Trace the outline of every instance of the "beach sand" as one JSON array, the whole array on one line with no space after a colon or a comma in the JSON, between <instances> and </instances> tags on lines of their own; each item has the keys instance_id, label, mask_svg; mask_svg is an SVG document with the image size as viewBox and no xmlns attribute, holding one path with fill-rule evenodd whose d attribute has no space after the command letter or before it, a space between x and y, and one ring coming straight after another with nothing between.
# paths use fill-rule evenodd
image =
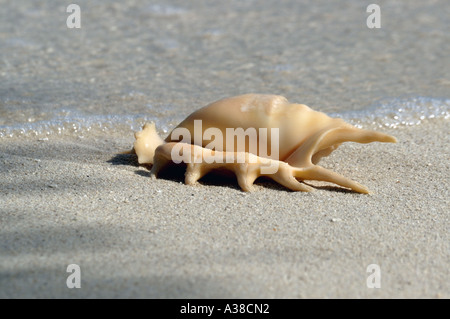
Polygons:
<instances>
[{"instance_id":1,"label":"beach sand","mask_svg":"<svg viewBox=\"0 0 450 319\"><path fill-rule=\"evenodd\" d=\"M350 110L368 110L382 99L388 107L400 99L450 98L450 64L449 1L381 1L381 29L368 29L366 5L357 1L233 0L222 2L168 0L151 3L143 0L111 1L77 1L81 9L81 29L66 28L66 4L49 1L0 1L0 248L0 298L129 298L450 298L449 241L449 120L439 114L427 114L427 103L419 104L414 122L425 112L421 125L375 128L397 137L398 144L344 144L320 164L364 184L373 192L369 195L357 194L329 184L311 183L318 188L312 193L294 193L270 181L260 180L254 193L242 192L233 178L212 176L193 186L184 185L182 172L151 180L148 167L138 167L133 156L118 153L131 148L134 139L131 128L140 126L144 119L156 121L159 132L167 131L197 108L224 97L248 93L279 94L320 111L342 114ZM66 284L69 264L79 264L81 271L81 289L69 289ZM367 288L368 265L379 265L381 288ZM363 111L363 127L372 125Z\"/></svg>"},{"instance_id":2,"label":"beach sand","mask_svg":"<svg viewBox=\"0 0 450 319\"><path fill-rule=\"evenodd\" d=\"M323 161L323 165L365 184L373 193L369 195L357 194L332 185L315 183L317 190L311 193L291 192L274 183L262 180L254 193L243 193L234 179L215 177L193 186L184 185L182 173L156 180L149 177L149 169L135 165L133 156L116 154L132 145L133 137L103 137L87 139L8 139L0 142L1 183L0 234L1 270L0 297L51 297L246 298L446 298L450 297L448 254L450 250L448 233L449 183L449 122L436 120L417 126L384 131L398 137L398 144L345 144ZM78 264L81 269L81 289L68 289L66 284L68 264ZM370 264L380 265L381 288L367 288L366 280L371 273L366 271Z\"/></svg>"}]
</instances>

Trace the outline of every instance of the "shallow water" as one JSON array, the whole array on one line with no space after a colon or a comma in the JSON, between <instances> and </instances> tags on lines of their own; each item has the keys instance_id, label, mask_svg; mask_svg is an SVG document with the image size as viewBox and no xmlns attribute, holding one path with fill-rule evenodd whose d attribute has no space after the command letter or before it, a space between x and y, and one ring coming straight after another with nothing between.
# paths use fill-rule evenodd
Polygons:
<instances>
[{"instance_id":1,"label":"shallow water","mask_svg":"<svg viewBox=\"0 0 450 319\"><path fill-rule=\"evenodd\" d=\"M366 25L366 7L356 1L342 1L335 3L324 1L269 0L265 1L243 0L222 2L196 1L78 1L81 11L81 29L68 29L66 6L57 1L0 1L0 137L69 135L130 134L147 121L155 121L160 132L167 132L194 110L220 98L251 92L285 95L291 102L307 104L313 108L346 119L355 124L393 127L419 124L424 121L449 118L450 108L450 18L450 1L435 1L425 4L418 1L380 1L382 29L369 29Z\"/></svg>"},{"instance_id":2,"label":"shallow water","mask_svg":"<svg viewBox=\"0 0 450 319\"><path fill-rule=\"evenodd\" d=\"M176 112L170 115L152 116L152 109L147 114L113 115L85 115L74 112L68 112L55 117L49 120L31 121L27 123L19 123L12 125L0 125L0 138L13 137L32 137L43 138L56 135L61 136L66 135L84 137L90 135L120 134L131 136L133 132L140 130L143 124L147 122L155 122L158 130L162 133L167 133L186 117ZM417 98L399 99L380 101L366 109L335 112L328 114L333 117L340 117L359 127L387 127L392 128L419 125L425 121L450 118L450 99L441 99L422 97Z\"/></svg>"}]
</instances>

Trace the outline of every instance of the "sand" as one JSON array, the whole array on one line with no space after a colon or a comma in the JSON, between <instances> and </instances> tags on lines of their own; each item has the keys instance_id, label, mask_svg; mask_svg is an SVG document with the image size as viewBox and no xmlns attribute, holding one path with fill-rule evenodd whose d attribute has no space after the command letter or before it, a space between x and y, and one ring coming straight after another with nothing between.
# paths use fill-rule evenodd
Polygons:
<instances>
[{"instance_id":1,"label":"sand","mask_svg":"<svg viewBox=\"0 0 450 319\"><path fill-rule=\"evenodd\" d=\"M77 1L81 8L81 29L67 29L66 4L49 1L0 1L0 248L0 298L433 298L450 298L449 248L449 119L424 120L420 125L378 129L398 137L398 144L344 144L321 164L369 187L373 194L361 195L327 184L313 183L318 188L312 193L294 193L270 181L258 181L255 193L243 193L234 179L212 176L191 187L183 184L182 171L153 181L147 168L137 166L132 156L116 154L131 147L133 140L130 125L140 126L142 118L155 119L159 131L168 130L197 108L223 97L249 93L279 94L327 113L366 109L380 100L417 97L450 98L449 1L380 1L382 29L367 29L366 5L357 1L235 0L213 3L204 0L124 1ZM81 271L81 288L68 289L66 282L69 264L79 264ZM368 265L379 265L381 288L367 288Z\"/></svg>"},{"instance_id":2,"label":"sand","mask_svg":"<svg viewBox=\"0 0 450 319\"><path fill-rule=\"evenodd\" d=\"M418 126L384 130L398 137L398 144L345 144L323 162L323 166L331 168L368 186L373 194L363 195L319 183L314 193L291 192L270 181L260 181L254 194L241 192L234 180L216 176L193 186L184 185L180 173L155 180L149 178L149 169L136 165L132 156L115 154L131 145L133 138L20 139L2 140L0 144L1 181L0 236L0 297L83 298L123 297L147 298L450 298L449 273L449 218L449 129L448 122L436 120ZM66 284L68 264L79 264L81 271L81 289L68 289ZM367 266L378 264L381 272L381 288L367 288Z\"/></svg>"}]
</instances>

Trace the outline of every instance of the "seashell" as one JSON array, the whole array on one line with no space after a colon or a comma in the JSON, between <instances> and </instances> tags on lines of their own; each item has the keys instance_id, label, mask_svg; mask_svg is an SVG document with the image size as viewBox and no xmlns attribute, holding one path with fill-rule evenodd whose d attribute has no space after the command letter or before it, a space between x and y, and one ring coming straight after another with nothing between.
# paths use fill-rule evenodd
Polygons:
<instances>
[{"instance_id":1,"label":"seashell","mask_svg":"<svg viewBox=\"0 0 450 319\"><path fill-rule=\"evenodd\" d=\"M349 141L361 143L380 142L396 142L395 138L383 133L357 128L338 118L332 118L324 113L313 110L306 105L290 103L285 97L275 95L247 94L216 101L192 113L173 130L164 141L157 134L154 123L145 124L142 131L135 133L134 151L137 155L139 164L153 164L151 174L157 176L158 172L170 162L178 163L183 162L187 164L185 179L186 184L192 184L212 170L223 169L235 172L240 187L245 191L252 191L254 181L260 176L266 176L292 190L301 191L312 191L311 187L301 182L308 180L327 181L353 190L360 193L369 193L368 188L343 176L317 165L321 158L327 156L343 143Z\"/></svg>"}]
</instances>

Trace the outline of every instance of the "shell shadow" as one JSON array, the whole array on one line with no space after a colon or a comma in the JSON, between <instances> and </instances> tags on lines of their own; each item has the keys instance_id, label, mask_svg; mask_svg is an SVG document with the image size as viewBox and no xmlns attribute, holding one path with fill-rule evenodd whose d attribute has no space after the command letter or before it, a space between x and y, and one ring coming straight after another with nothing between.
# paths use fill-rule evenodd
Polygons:
<instances>
[{"instance_id":1,"label":"shell shadow","mask_svg":"<svg viewBox=\"0 0 450 319\"><path fill-rule=\"evenodd\" d=\"M209 186L226 187L237 190L241 190L237 182L236 176L227 171L218 170L208 173L197 182L202 185ZM139 168L134 174L144 177L150 177L150 173L151 165L139 165L135 154L122 154L120 153L115 155L109 160L107 162L113 165L120 165L133 166ZM158 174L158 178L184 184L184 176L186 169L186 165L171 163L162 169ZM266 177L260 177L255 182L255 184L272 190L281 191L292 191L287 188ZM303 183L318 190L325 190L334 192L352 194L357 192L352 190L336 186L324 185L313 185L305 182Z\"/></svg>"},{"instance_id":2,"label":"shell shadow","mask_svg":"<svg viewBox=\"0 0 450 319\"><path fill-rule=\"evenodd\" d=\"M353 190L337 186L325 185L323 186L313 185L309 183L305 183L304 181L304 184L314 188L314 189L319 190L324 190L341 193L356 194L358 194L358 192L354 191Z\"/></svg>"},{"instance_id":3,"label":"shell shadow","mask_svg":"<svg viewBox=\"0 0 450 319\"><path fill-rule=\"evenodd\" d=\"M107 162L113 165L120 165L133 166L138 167L139 165L137 159L137 155L135 154L128 154L118 153L120 154L116 154L109 160Z\"/></svg>"},{"instance_id":4,"label":"shell shadow","mask_svg":"<svg viewBox=\"0 0 450 319\"><path fill-rule=\"evenodd\" d=\"M218 170L209 173L202 177L197 183L201 185L208 186L225 187L237 190L240 190L237 180L235 176L229 172L220 170ZM185 179L186 165L184 164L177 164L171 163L164 167L158 174L158 179L162 179L184 184Z\"/></svg>"}]
</instances>

